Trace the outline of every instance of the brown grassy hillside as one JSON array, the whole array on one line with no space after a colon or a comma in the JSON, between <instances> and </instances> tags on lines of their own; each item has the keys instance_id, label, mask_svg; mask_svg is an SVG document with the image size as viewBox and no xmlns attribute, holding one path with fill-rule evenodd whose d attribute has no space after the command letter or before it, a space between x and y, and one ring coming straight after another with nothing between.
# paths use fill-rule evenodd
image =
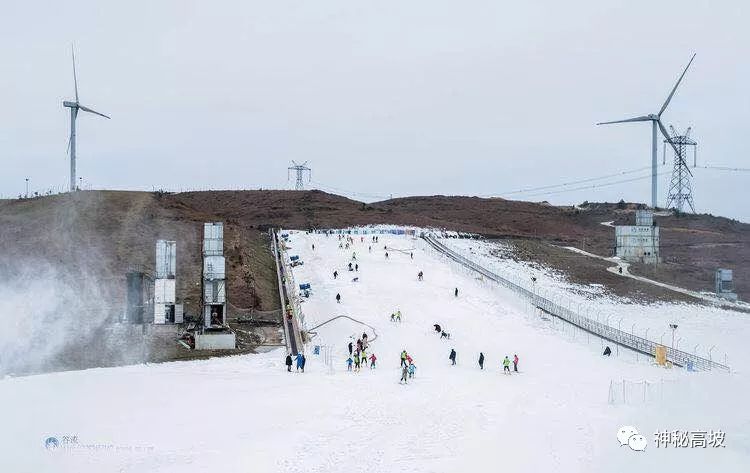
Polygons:
<instances>
[{"instance_id":1,"label":"brown grassy hillside","mask_svg":"<svg viewBox=\"0 0 750 473\"><path fill-rule=\"evenodd\" d=\"M178 241L178 292L184 294L189 311L198 304L199 291L201 223L208 221L224 221L226 225L226 249L231 300L236 307L270 309L278 307L272 260L267 250L266 230L274 225L292 228L321 228L384 223L414 225L480 233L489 237L527 240L577 246L604 256L613 253L614 231L600 222L632 223L634 205L619 209L615 204L593 204L583 208L557 207L543 204L482 198L437 196L402 198L367 204L319 191L220 191L173 194L109 191L85 191L30 200L0 201L0 263L8 267L29 258L46 261L63 266L71 277L93 275L104 280L117 282L111 289L119 301L123 298L121 279L128 267L139 265L151 270L154 265L154 243L159 237ZM704 215L656 218L661 227L664 263L657 268L635 268L648 275L696 289L711 289L715 267L734 268L737 290L744 299L750 296L750 225L723 218Z\"/></svg>"}]
</instances>

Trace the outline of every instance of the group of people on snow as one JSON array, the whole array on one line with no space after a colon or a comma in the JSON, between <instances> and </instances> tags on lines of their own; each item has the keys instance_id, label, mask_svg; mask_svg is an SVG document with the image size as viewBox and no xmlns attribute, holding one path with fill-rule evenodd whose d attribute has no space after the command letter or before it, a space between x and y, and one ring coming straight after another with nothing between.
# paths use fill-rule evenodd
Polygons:
<instances>
[{"instance_id":1,"label":"group of people on snow","mask_svg":"<svg viewBox=\"0 0 750 473\"><path fill-rule=\"evenodd\" d=\"M298 372L301 370L303 374L306 362L306 358L304 354L300 352L295 356L296 364L296 371ZM291 372L291 368L293 363L293 359L291 353L288 353L286 357L285 363L287 367L288 372Z\"/></svg>"},{"instance_id":2,"label":"group of people on snow","mask_svg":"<svg viewBox=\"0 0 750 473\"><path fill-rule=\"evenodd\" d=\"M367 367L368 359L366 351L368 348L368 337L367 333L363 333L361 338L356 341L356 349L351 341L348 345L349 357L346 361L347 365L347 370L358 372L362 366ZM373 353L369 356L370 366L369 364L370 369L374 369L376 366L377 356Z\"/></svg>"},{"instance_id":3,"label":"group of people on snow","mask_svg":"<svg viewBox=\"0 0 750 473\"><path fill-rule=\"evenodd\" d=\"M400 357L401 377L399 383L408 384L408 379L413 378L417 368L408 352L405 349L401 351Z\"/></svg>"}]
</instances>

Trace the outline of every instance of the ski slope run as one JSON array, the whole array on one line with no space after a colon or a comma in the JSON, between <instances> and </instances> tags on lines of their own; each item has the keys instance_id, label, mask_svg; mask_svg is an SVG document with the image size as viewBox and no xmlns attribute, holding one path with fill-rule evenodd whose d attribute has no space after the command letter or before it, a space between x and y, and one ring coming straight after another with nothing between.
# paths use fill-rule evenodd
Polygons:
<instances>
[{"instance_id":1,"label":"ski slope run","mask_svg":"<svg viewBox=\"0 0 750 473\"><path fill-rule=\"evenodd\" d=\"M312 293L302 304L307 328L344 314L374 327L378 335L368 351L377 355L379 367L355 373L346 371L347 344L369 329L344 317L322 326L307 347L307 373L286 373L283 350L228 358L49 374L0 380L2 415L0 471L245 472L385 472L558 471L747 471L749 419L742 403L747 392L743 376L669 371L653 366L642 357L601 357L600 342L564 336L538 319L512 293L487 285L435 253L421 241L403 236L381 236L377 245L357 240L353 248L341 250L336 236L291 232L289 255L299 255L305 264L294 269L296 283L311 283ZM640 405L610 405L607 398L610 380L657 380L667 377L684 388L684 393L665 402ZM720 429L727 432L726 447L717 449L657 449L652 440L657 429ZM650 442L644 453L620 446L615 434L622 425L634 425ZM76 435L80 444L120 447L109 449L80 448L45 450L45 438ZM417 364L416 377L406 385L400 384L399 353L405 348ZM313 345L330 345L333 352L333 374L313 352ZM503 376L500 359L518 353L521 373ZM435 322L451 333L451 340L442 340L432 331ZM458 365L451 366L447 356L452 347L457 351ZM355 250L359 272L346 270ZM391 323L390 314L399 309L403 315L402 323ZM476 362L480 351L485 354L485 371L480 371ZM416 280L421 269L425 280Z\"/></svg>"}]
</instances>

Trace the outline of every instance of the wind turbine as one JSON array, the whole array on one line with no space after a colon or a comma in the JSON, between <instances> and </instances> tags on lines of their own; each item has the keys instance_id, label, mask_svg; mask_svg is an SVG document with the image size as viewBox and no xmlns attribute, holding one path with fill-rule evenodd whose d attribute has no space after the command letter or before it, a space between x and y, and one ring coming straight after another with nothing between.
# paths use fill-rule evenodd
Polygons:
<instances>
[{"instance_id":1,"label":"wind turbine","mask_svg":"<svg viewBox=\"0 0 750 473\"><path fill-rule=\"evenodd\" d=\"M682 80L695 57L694 53L690 60L662 106L658 114L651 114L623 120L596 123L602 125L623 123L636 122L645 122L650 121L652 124L652 174L651 178L652 188L652 199L651 208L657 208L657 127L679 156L688 172L692 175L677 149L669 134L660 120L661 116L668 106Z\"/></svg>"},{"instance_id":2,"label":"wind turbine","mask_svg":"<svg viewBox=\"0 0 750 473\"><path fill-rule=\"evenodd\" d=\"M110 117L80 104L78 92L76 70L74 47L71 47L73 67L73 71L75 92L75 102L63 101L63 107L70 108L71 118L70 134L69 141L70 163L70 192L76 191L76 121L79 110L91 113L109 119Z\"/></svg>"}]
</instances>

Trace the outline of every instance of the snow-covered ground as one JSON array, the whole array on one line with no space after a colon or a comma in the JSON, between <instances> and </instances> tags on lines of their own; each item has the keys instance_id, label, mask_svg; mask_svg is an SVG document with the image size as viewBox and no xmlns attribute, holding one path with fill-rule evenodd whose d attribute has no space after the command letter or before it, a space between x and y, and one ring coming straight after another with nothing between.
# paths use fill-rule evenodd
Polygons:
<instances>
[{"instance_id":1,"label":"snow-covered ground","mask_svg":"<svg viewBox=\"0 0 750 473\"><path fill-rule=\"evenodd\" d=\"M1 443L0 472L194 472L287 472L451 472L500 471L517 472L747 471L750 466L750 415L744 405L748 386L743 374L691 373L654 367L641 356L601 357L599 342L556 329L535 317L513 293L487 285L425 247L425 242L404 236L383 236L369 253L367 238L350 250L339 249L337 237L292 232L289 254L299 254L305 265L295 268L296 283L310 282L313 294L302 304L308 329L339 315L348 315L375 328L370 352L378 356L379 368L346 372L347 343L366 330L372 340L373 331L343 317L321 327L307 350L307 373L286 373L283 351L218 359L79 371L0 380ZM670 378L679 389L663 401L639 405L607 403L611 380L656 380ZM725 448L655 448L654 431L720 429L726 432ZM620 446L615 434L622 425L634 425L650 442L643 453ZM418 366L416 377L406 385L399 384L399 352L406 348ZM79 448L45 450L46 437L77 436ZM519 354L521 374L503 375L499 366L502 356ZM332 345L334 368L332 375L312 349L315 344ZM440 340L432 329L437 322L451 333L451 341ZM346 271L354 250L357 254L358 273ZM448 353L454 347L458 354L458 366L449 366ZM485 370L479 371L476 360L480 351L486 355ZM389 314L401 309L403 322L391 323ZM421 269L425 281L416 280Z\"/></svg>"},{"instance_id":2,"label":"snow-covered ground","mask_svg":"<svg viewBox=\"0 0 750 473\"><path fill-rule=\"evenodd\" d=\"M512 259L512 248L505 243L467 239L442 239L443 243L499 274L512 275L529 287L532 276L538 278L535 284L537 293L590 317L604 321L615 327L671 346L672 333L668 324L673 323L678 325L675 335L675 347L708 358L710 354L713 360L727 363L733 370L744 371L750 362L750 352L747 348L747 341L750 337L750 314L705 305L682 303L665 303L641 304L606 294L603 286L587 286L568 282L560 272L522 261Z\"/></svg>"}]
</instances>

